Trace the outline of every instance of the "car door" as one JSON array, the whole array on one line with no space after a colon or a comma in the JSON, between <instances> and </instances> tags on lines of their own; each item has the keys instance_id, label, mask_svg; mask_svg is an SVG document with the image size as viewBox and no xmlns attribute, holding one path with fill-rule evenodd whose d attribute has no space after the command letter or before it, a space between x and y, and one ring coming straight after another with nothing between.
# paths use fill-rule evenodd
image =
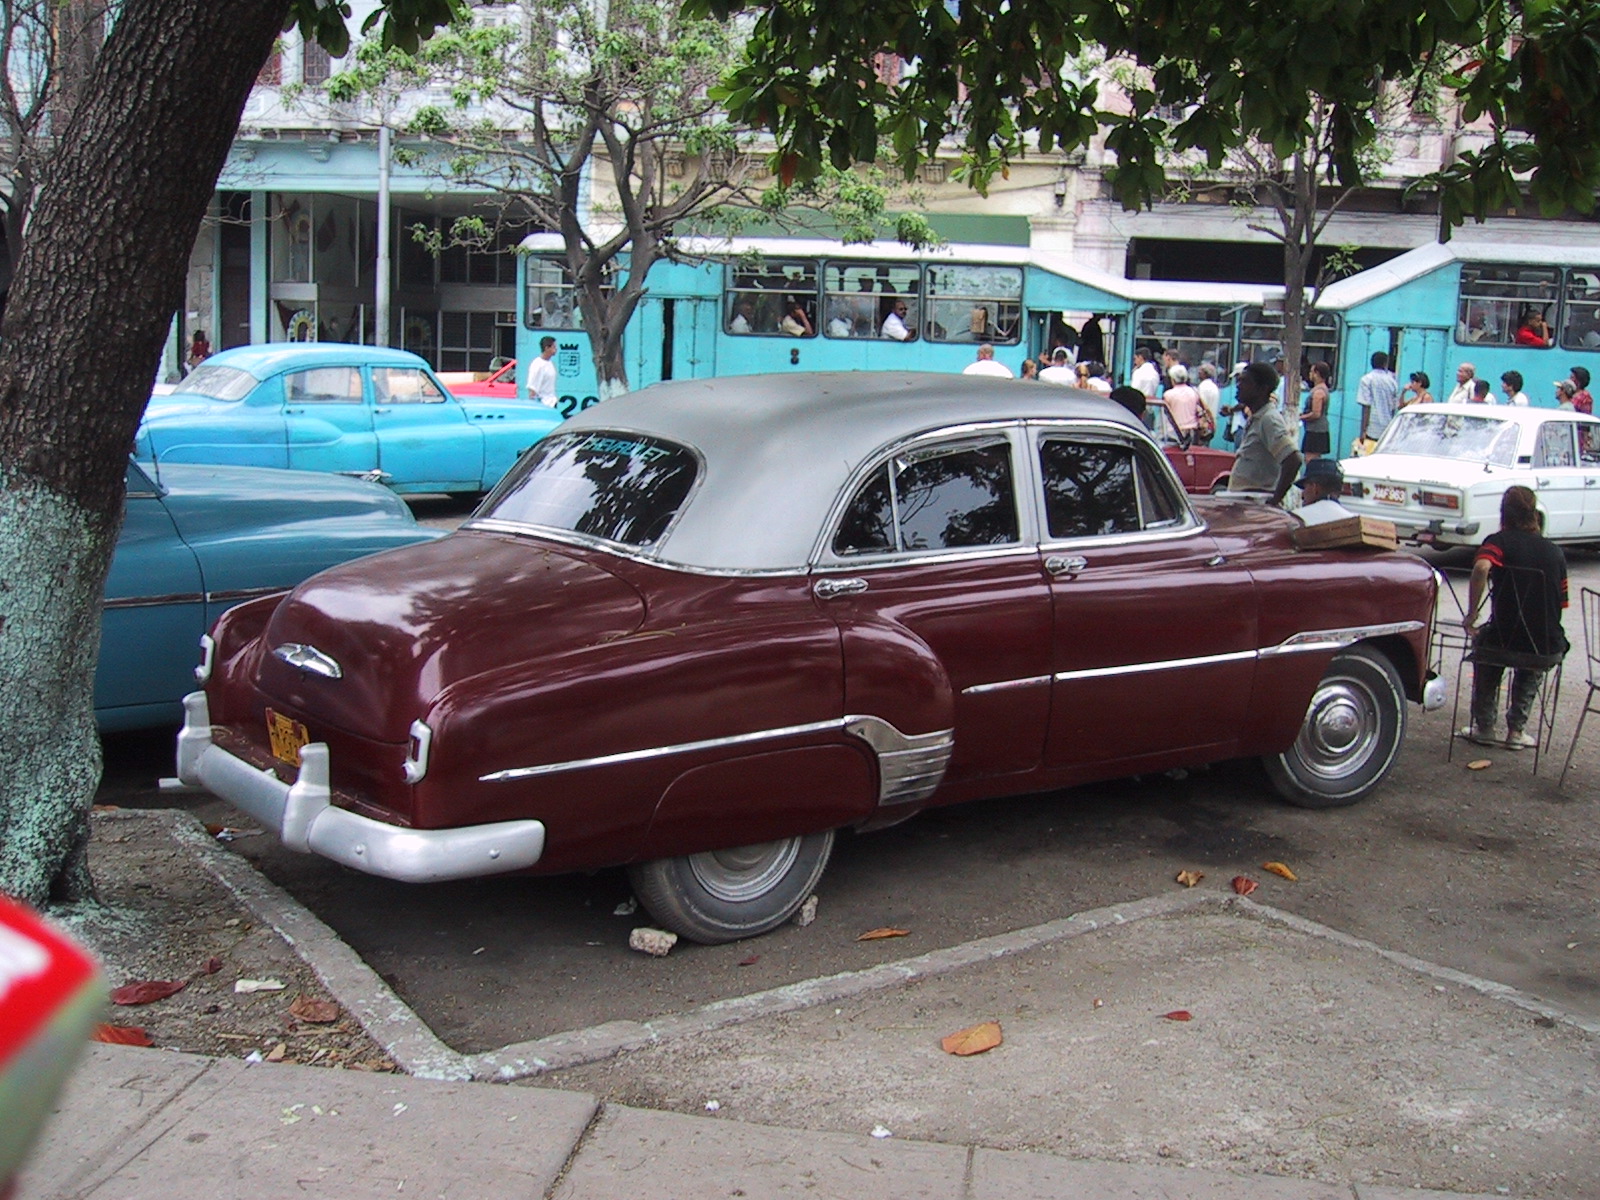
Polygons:
<instances>
[{"instance_id":1,"label":"car door","mask_svg":"<svg viewBox=\"0 0 1600 1200\"><path fill-rule=\"evenodd\" d=\"M948 783L1033 769L1039 762L1048 715L1051 608L1049 588L1039 570L1030 515L1019 503L1016 429L990 428L920 437L882 456L853 487L816 574L813 594L841 628L846 678L845 712L890 718L910 706L937 707L954 730L954 750L944 779Z\"/></svg>"},{"instance_id":2,"label":"car door","mask_svg":"<svg viewBox=\"0 0 1600 1200\"><path fill-rule=\"evenodd\" d=\"M1586 480L1594 475L1581 466L1578 451L1578 422L1557 419L1545 421L1538 429L1533 453L1534 485L1546 520L1545 535L1558 540L1580 537L1585 532Z\"/></svg>"},{"instance_id":3,"label":"car door","mask_svg":"<svg viewBox=\"0 0 1600 1200\"><path fill-rule=\"evenodd\" d=\"M1045 766L1100 775L1106 763L1128 772L1201 747L1214 758L1236 739L1234 728L1252 686L1257 632L1255 590L1246 567L1229 561L1192 513L1157 450L1137 434L1107 426L1033 431L1039 490L1042 570L1050 582L1053 607L1052 697Z\"/></svg>"},{"instance_id":4,"label":"car door","mask_svg":"<svg viewBox=\"0 0 1600 1200\"><path fill-rule=\"evenodd\" d=\"M376 366L371 369L374 402L373 425L377 441L379 464L387 484L412 491L474 492L484 488L482 435L467 419L462 406L421 368Z\"/></svg>"},{"instance_id":5,"label":"car door","mask_svg":"<svg viewBox=\"0 0 1600 1200\"><path fill-rule=\"evenodd\" d=\"M95 708L103 728L114 729L137 723L139 707L165 701L194 688L192 670L198 661L199 640L207 625L200 567L163 504L161 491L141 469L130 463L127 469L125 514L104 591L99 660L95 681Z\"/></svg>"},{"instance_id":6,"label":"car door","mask_svg":"<svg viewBox=\"0 0 1600 1200\"><path fill-rule=\"evenodd\" d=\"M378 455L372 427L372 413L365 394L361 367L353 365L321 365L287 372L281 375L289 466L296 469L363 475L378 469Z\"/></svg>"}]
</instances>

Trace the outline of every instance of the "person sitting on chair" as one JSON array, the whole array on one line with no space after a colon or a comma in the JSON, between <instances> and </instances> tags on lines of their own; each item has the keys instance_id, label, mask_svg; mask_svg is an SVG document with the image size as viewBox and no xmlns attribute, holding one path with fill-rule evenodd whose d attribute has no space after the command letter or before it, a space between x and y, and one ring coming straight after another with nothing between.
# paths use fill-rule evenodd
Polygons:
<instances>
[{"instance_id":1,"label":"person sitting on chair","mask_svg":"<svg viewBox=\"0 0 1600 1200\"><path fill-rule=\"evenodd\" d=\"M1531 489L1513 485L1501 498L1500 531L1486 538L1476 555L1463 625L1471 641L1474 671L1470 725L1460 733L1478 744L1493 744L1501 684L1506 667L1513 669L1513 682L1507 711L1506 749L1519 750L1535 747L1538 740L1524 731L1546 672L1558 664L1569 648L1560 617L1568 602L1568 578L1562 549L1542 535L1536 497ZM1476 624L1487 588L1490 600L1490 617L1485 625Z\"/></svg>"}]
</instances>

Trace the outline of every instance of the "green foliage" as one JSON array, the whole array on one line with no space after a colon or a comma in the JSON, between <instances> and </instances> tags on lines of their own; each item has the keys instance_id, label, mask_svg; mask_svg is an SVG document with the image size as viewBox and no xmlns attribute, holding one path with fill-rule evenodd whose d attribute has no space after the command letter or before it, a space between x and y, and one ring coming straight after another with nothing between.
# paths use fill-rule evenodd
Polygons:
<instances>
[{"instance_id":1,"label":"green foliage","mask_svg":"<svg viewBox=\"0 0 1600 1200\"><path fill-rule=\"evenodd\" d=\"M875 162L883 144L908 176L948 138L960 143L966 178L980 190L1021 153L1083 150L1101 131L1117 162L1106 178L1124 205L1137 208L1164 192L1165 162L1175 153L1200 153L1214 170L1231 150L1248 140L1287 160L1304 146L1318 108L1326 114L1331 176L1346 187L1361 183L1377 133L1372 117L1388 87L1402 81L1413 89L1413 110L1436 115L1445 96L1460 100L1467 122L1484 117L1491 146L1463 158L1432 182L1444 188L1446 215L1453 223L1515 201L1525 185L1544 211L1592 210L1600 175L1600 7L1589 0L1393 0L1381 5L1339 0L1301 0L1293 6L1243 0L956 0L868 0L685 0L690 17L755 13L748 50L713 93L733 118L773 132L784 171L802 181L855 162ZM1081 63L1101 53L1125 88L1132 106L1103 104L1092 83L1082 83ZM898 75L878 70L881 55L898 55L908 66Z\"/></svg>"}]
</instances>

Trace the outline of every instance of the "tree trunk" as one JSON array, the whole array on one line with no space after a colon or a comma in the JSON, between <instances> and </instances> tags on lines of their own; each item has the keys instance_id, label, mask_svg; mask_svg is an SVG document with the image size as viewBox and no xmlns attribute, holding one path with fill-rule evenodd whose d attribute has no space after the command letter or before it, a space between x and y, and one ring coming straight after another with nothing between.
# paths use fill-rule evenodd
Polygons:
<instances>
[{"instance_id":1,"label":"tree trunk","mask_svg":"<svg viewBox=\"0 0 1600 1200\"><path fill-rule=\"evenodd\" d=\"M98 55L84 96L44 174L0 329L0 725L7 739L0 765L0 890L37 903L86 893L86 815L99 775L99 749L91 708L100 600L122 513L126 457L143 410L172 315L181 299L188 257L250 89L286 18L290 0L221 5L213 0L127 0Z\"/></svg>"}]
</instances>

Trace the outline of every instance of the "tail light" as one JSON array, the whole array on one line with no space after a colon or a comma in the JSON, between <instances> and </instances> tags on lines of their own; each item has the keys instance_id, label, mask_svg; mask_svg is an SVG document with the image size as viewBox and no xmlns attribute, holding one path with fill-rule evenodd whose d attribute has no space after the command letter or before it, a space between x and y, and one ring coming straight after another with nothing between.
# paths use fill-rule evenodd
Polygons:
<instances>
[{"instance_id":1,"label":"tail light","mask_svg":"<svg viewBox=\"0 0 1600 1200\"><path fill-rule=\"evenodd\" d=\"M1457 493L1423 490L1421 494L1421 503L1425 506L1444 508L1453 511L1459 511L1461 506L1461 498Z\"/></svg>"}]
</instances>

